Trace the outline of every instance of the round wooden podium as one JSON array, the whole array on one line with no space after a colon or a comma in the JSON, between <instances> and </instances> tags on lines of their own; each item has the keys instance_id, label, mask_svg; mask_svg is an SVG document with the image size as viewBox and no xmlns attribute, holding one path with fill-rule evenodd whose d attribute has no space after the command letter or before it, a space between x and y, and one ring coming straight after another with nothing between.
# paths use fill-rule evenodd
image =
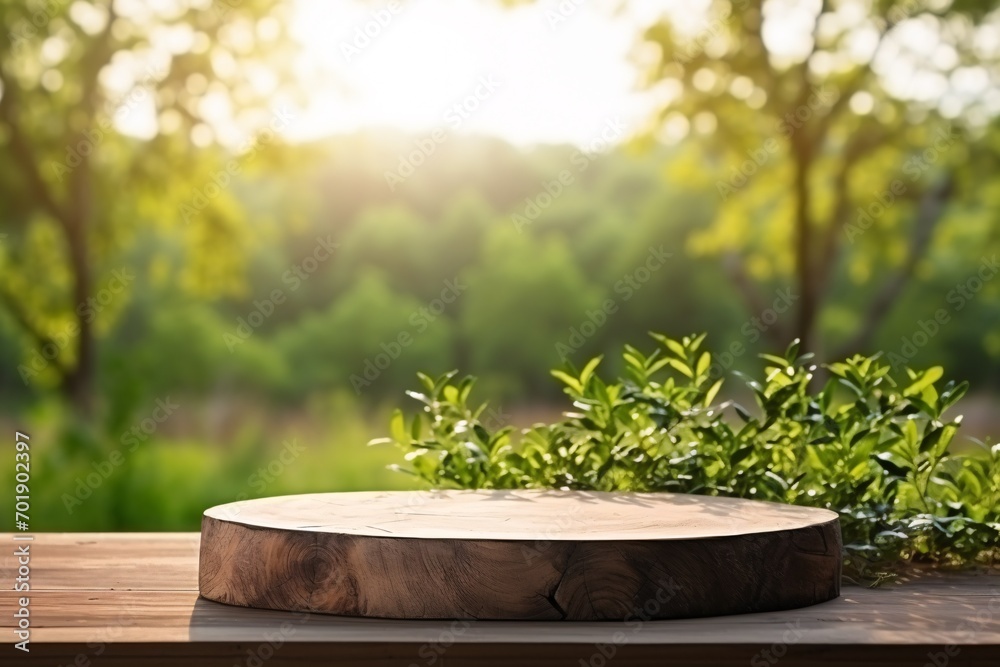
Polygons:
<instances>
[{"instance_id":1,"label":"round wooden podium","mask_svg":"<svg viewBox=\"0 0 1000 667\"><path fill-rule=\"evenodd\" d=\"M333 493L266 498L217 506L204 513L200 551L199 584L202 597L222 603L259 608L387 618L432 619L643 620L680 618L780 610L816 604L839 596L842 541L837 514L826 510L728 498L688 495L519 490Z\"/></svg>"}]
</instances>

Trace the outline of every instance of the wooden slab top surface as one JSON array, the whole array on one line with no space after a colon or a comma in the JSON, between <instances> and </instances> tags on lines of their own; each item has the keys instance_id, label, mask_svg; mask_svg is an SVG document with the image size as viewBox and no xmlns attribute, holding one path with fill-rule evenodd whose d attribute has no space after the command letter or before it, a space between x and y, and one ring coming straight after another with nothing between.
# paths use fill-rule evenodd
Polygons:
<instances>
[{"instance_id":1,"label":"wooden slab top surface","mask_svg":"<svg viewBox=\"0 0 1000 667\"><path fill-rule=\"evenodd\" d=\"M776 532L827 523L837 518L836 513L827 510L740 499L679 494L631 494L571 491L516 490L504 491L367 492L314 494L265 498L221 505L204 512L209 517L254 527L380 537L456 539L582 541L653 540L679 540Z\"/></svg>"}]
</instances>

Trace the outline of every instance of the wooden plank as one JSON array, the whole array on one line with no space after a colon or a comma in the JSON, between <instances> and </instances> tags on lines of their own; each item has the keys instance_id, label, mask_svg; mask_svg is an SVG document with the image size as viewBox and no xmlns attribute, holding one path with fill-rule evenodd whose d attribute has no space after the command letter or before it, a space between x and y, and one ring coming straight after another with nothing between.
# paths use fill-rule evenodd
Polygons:
<instances>
[{"instance_id":1,"label":"wooden plank","mask_svg":"<svg viewBox=\"0 0 1000 667\"><path fill-rule=\"evenodd\" d=\"M879 589L846 586L840 599L804 609L737 616L637 623L480 621L456 622L383 620L248 609L218 604L198 597L194 583L198 534L39 534L33 544L32 571L46 572L45 581L31 591L32 653L15 652L9 641L0 648L0 665L69 665L80 656L91 665L172 665L183 659L187 667L248 665L252 653L274 651L266 666L337 664L428 666L527 664L601 667L604 651L615 651L610 665L805 665L924 665L940 659L954 665L997 665L1000 660L1000 577L995 571L977 574L921 572ZM147 572L163 582L163 589L143 588L137 572L156 560L174 564L163 573ZM13 610L18 592L0 591L0 607ZM10 556L3 557L4 581L11 581L14 573ZM10 638L13 616L4 612L1 624ZM86 581L72 572L75 565L93 575ZM114 582L128 582L132 590L111 590Z\"/></svg>"},{"instance_id":2,"label":"wooden plank","mask_svg":"<svg viewBox=\"0 0 1000 667\"><path fill-rule=\"evenodd\" d=\"M195 592L161 591L52 591L31 593L34 637L43 642L82 642L92 639L137 642L246 642L282 630L283 624L293 628L287 641L372 642L432 642L448 631L461 643L577 643L614 642L616 633L624 633L629 643L667 644L780 643L793 636L797 643L832 644L1000 644L1000 576L988 587L977 577L964 577L952 587L913 584L886 590L848 588L840 599L804 610L699 619L615 622L443 621L386 620L259 610L226 606L199 598ZM3 590L0 599L12 606L16 593Z\"/></svg>"},{"instance_id":3,"label":"wooden plank","mask_svg":"<svg viewBox=\"0 0 1000 667\"><path fill-rule=\"evenodd\" d=\"M202 595L217 602L257 608L398 619L609 620L640 614L653 619L675 619L798 608L833 599L840 591L841 543L838 515L826 510L731 498L668 494L605 493L576 491L509 490L471 491L329 493L266 498L222 505L204 512L198 584Z\"/></svg>"},{"instance_id":4,"label":"wooden plank","mask_svg":"<svg viewBox=\"0 0 1000 667\"><path fill-rule=\"evenodd\" d=\"M167 654L156 644L119 644L108 646L99 657L70 645L49 644L36 646L28 660L0 649L0 665L22 666L27 665L103 667L174 667L179 664L189 667L302 667L323 665L377 667L509 667L514 664L547 667L719 667L723 666L840 667L918 667L944 659L941 646L917 645L898 647L876 646L791 646L777 658L765 658L768 648L755 645L670 646L634 644L617 647L609 660L596 646L554 643L542 645L506 644L457 644L439 653L425 645L390 643L332 645L321 642L288 643L270 651L266 642L241 645L198 643L176 645ZM947 656L947 667L996 667L998 654L995 647L973 646L961 648L955 656Z\"/></svg>"},{"instance_id":5,"label":"wooden plank","mask_svg":"<svg viewBox=\"0 0 1000 667\"><path fill-rule=\"evenodd\" d=\"M49 533L36 536L35 542L20 542L16 544L32 544L31 583L34 590L197 590L197 557L200 539L197 533ZM4 582L13 581L18 562L11 548L4 550L0 572ZM14 545L9 533L5 541Z\"/></svg>"}]
</instances>

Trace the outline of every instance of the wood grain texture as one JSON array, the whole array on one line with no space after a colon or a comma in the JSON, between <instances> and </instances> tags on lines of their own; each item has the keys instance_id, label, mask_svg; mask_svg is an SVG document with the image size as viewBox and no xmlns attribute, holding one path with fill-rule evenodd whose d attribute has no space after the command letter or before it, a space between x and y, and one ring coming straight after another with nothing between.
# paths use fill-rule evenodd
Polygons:
<instances>
[{"instance_id":1,"label":"wood grain texture","mask_svg":"<svg viewBox=\"0 0 1000 667\"><path fill-rule=\"evenodd\" d=\"M534 491L446 491L430 493L411 492L320 494L261 499L211 508L203 519L199 574L200 592L208 599L238 606L383 618L421 619L592 620L670 619L781 610L811 605L838 597L840 585L841 541L837 515L830 511L735 499L680 495Z\"/></svg>"},{"instance_id":2,"label":"wood grain texture","mask_svg":"<svg viewBox=\"0 0 1000 667\"><path fill-rule=\"evenodd\" d=\"M308 665L430 666L561 665L669 666L776 665L783 667L832 667L917 666L931 664L990 666L1000 665L1000 571L976 573L915 571L876 590L847 585L839 598L819 606L756 614L640 623L500 621L475 622L386 620L250 609L219 604L199 598L197 590L198 533L38 534L32 548L32 650L28 655L14 650L10 642L0 646L0 665L52 667L57 665L229 667L256 663L249 656L270 654L265 667L302 667ZM0 578L13 582L18 564L10 549L0 559ZM20 593L0 590L0 608L13 610ZM10 637L14 616L3 613L0 626ZM614 646L614 658L603 662L598 647Z\"/></svg>"}]
</instances>

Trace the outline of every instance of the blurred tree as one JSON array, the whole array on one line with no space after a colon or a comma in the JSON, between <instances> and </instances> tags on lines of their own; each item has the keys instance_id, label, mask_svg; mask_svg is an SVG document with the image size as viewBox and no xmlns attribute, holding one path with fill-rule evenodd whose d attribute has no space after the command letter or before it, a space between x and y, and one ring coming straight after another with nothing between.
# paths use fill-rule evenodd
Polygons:
<instances>
[{"instance_id":1,"label":"blurred tree","mask_svg":"<svg viewBox=\"0 0 1000 667\"><path fill-rule=\"evenodd\" d=\"M462 277L468 281L468 292L456 306L460 313L462 331L468 342L468 369L476 374L482 369L495 369L496 381L488 390L509 395L525 389L529 395L538 395L551 387L551 381L537 370L559 364L587 343L610 318L601 308L603 289L592 285L574 263L563 239L538 240L527 233L519 233L509 224L493 228L486 240L482 262Z\"/></svg>"},{"instance_id":2,"label":"blurred tree","mask_svg":"<svg viewBox=\"0 0 1000 667\"><path fill-rule=\"evenodd\" d=\"M995 86L1000 48L996 2L919 0L712 0L703 14L686 11L667 15L645 33L640 56L646 68L648 86L667 101L657 116L656 134L676 142L692 131L714 148L715 170L704 170L700 151L697 165L675 160L669 176L687 182L697 178L717 192L722 204L716 222L707 231L690 237L691 251L725 256L731 277L751 312L759 314L768 307L761 285L793 286L799 298L793 323L768 330L775 344L796 335L811 349L819 350L818 317L842 266L855 283L865 283L868 302L857 307L858 325L837 355L865 348L924 258L942 219L949 216L957 185L977 187L983 183L966 183L959 172L998 109Z\"/></svg>"},{"instance_id":3,"label":"blurred tree","mask_svg":"<svg viewBox=\"0 0 1000 667\"><path fill-rule=\"evenodd\" d=\"M282 22L273 15L288 9L265 0L189 0L152 4L117 0L24 2L0 0L0 159L0 198L5 203L0 222L8 236L0 249L0 301L31 342L19 373L26 384L36 379L58 385L84 412L91 404L95 371L95 334L120 310L133 275L121 256L139 227L172 230L171 239L185 242L189 253L178 264L178 281L194 290L211 293L232 289L242 258L237 246L244 241L236 231L243 218L235 197L226 191L238 172L268 144L289 118L271 106L292 78L281 76L292 60ZM238 152L209 149L222 144Z\"/></svg>"},{"instance_id":4,"label":"blurred tree","mask_svg":"<svg viewBox=\"0 0 1000 667\"><path fill-rule=\"evenodd\" d=\"M369 267L354 274L351 287L342 297L322 311L305 316L277 334L275 345L288 361L290 381L288 391L292 396L301 396L318 390L349 389L356 395L368 397L388 393L396 395L412 381L418 371L428 369L438 373L453 369L454 325L447 311L449 304L439 301L426 302L391 290L384 272Z\"/></svg>"}]
</instances>

